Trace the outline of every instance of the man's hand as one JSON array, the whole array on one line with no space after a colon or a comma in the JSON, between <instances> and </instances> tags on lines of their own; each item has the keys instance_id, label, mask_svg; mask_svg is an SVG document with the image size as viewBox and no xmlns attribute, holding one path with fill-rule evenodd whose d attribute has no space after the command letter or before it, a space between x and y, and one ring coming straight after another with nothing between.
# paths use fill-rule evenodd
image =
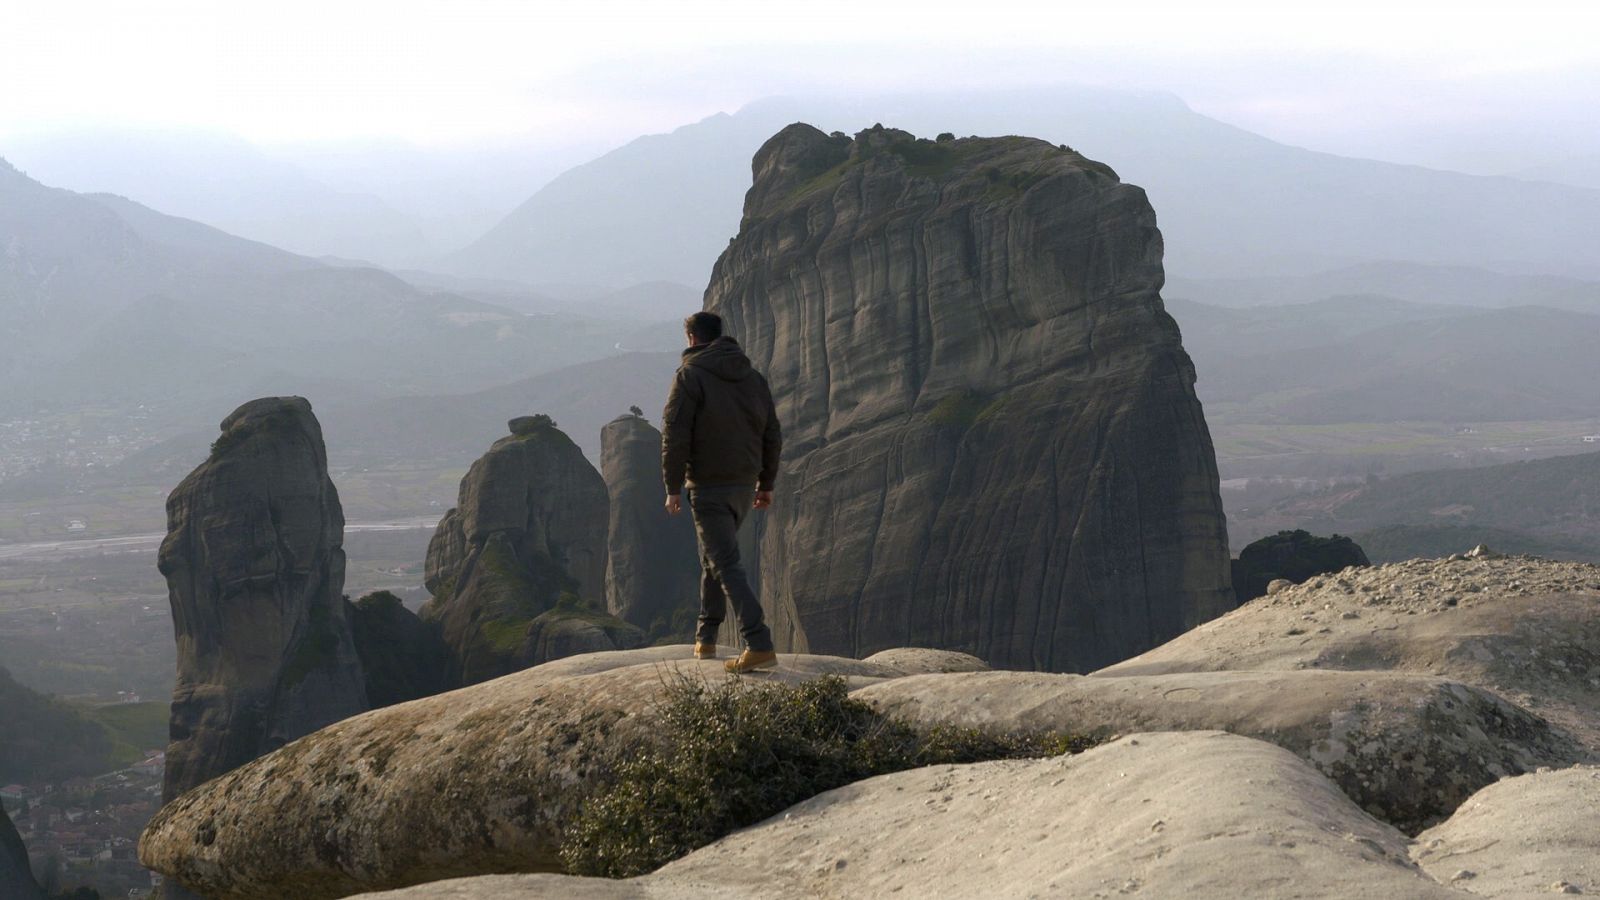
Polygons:
<instances>
[{"instance_id":1,"label":"man's hand","mask_svg":"<svg viewBox=\"0 0 1600 900\"><path fill-rule=\"evenodd\" d=\"M668 494L665 499L665 510L669 516L675 516L681 513L682 507L681 495L677 494Z\"/></svg>"},{"instance_id":2,"label":"man's hand","mask_svg":"<svg viewBox=\"0 0 1600 900\"><path fill-rule=\"evenodd\" d=\"M763 510L770 507L773 501L773 492L757 490L754 497L753 507L757 510Z\"/></svg>"}]
</instances>

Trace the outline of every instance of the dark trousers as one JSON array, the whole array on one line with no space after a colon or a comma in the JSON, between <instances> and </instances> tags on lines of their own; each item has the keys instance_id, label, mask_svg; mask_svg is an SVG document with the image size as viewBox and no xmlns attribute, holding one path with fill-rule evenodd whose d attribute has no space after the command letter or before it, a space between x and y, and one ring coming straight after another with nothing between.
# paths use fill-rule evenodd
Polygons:
<instances>
[{"instance_id":1,"label":"dark trousers","mask_svg":"<svg viewBox=\"0 0 1600 900\"><path fill-rule=\"evenodd\" d=\"M741 625L741 633L750 650L773 651L773 642L762 611L740 559L737 532L752 508L755 488L740 486L708 486L689 488L688 499L700 546L702 573L700 600L701 604L696 640L701 643L715 643L730 600Z\"/></svg>"}]
</instances>

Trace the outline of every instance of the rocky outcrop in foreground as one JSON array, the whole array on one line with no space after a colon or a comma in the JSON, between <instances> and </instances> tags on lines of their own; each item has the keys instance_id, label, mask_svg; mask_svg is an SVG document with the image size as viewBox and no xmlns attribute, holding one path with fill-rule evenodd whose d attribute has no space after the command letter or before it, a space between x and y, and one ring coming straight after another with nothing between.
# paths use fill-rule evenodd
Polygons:
<instances>
[{"instance_id":1,"label":"rocky outcrop in foreground","mask_svg":"<svg viewBox=\"0 0 1600 900\"><path fill-rule=\"evenodd\" d=\"M1441 886L1410 861L1406 837L1366 815L1304 761L1270 744L1216 732L1136 734L1074 757L924 768L875 778L817 796L756 827L736 833L642 878L622 882L564 876L498 876L439 883L369 897L375 900L557 900L731 900L752 897L1113 897L1128 894L1167 898L1297 897L1438 900L1473 896Z\"/></svg>"},{"instance_id":2,"label":"rocky outcrop in foreground","mask_svg":"<svg viewBox=\"0 0 1600 900\"><path fill-rule=\"evenodd\" d=\"M1600 768L1585 766L1555 771L1543 771L1504 780L1474 795L1450 820L1420 835L1412 847L1412 857L1435 879L1459 884L1475 894L1496 897L1523 897L1540 894L1593 893L1600 889L1600 773Z\"/></svg>"},{"instance_id":3,"label":"rocky outcrop in foreground","mask_svg":"<svg viewBox=\"0 0 1600 900\"><path fill-rule=\"evenodd\" d=\"M33 877L26 848L3 807L0 807L0 896L12 900L43 900L44 894Z\"/></svg>"},{"instance_id":4,"label":"rocky outcrop in foreground","mask_svg":"<svg viewBox=\"0 0 1600 900\"><path fill-rule=\"evenodd\" d=\"M930 141L879 126L849 138L794 124L768 141L756 155L740 231L715 265L705 300L771 381L785 433L785 464L760 542L760 591L780 648L858 656L897 645L938 646L972 652L1003 668L1087 671L1135 655L1235 606L1214 452L1177 327L1162 306L1162 241L1147 197L1106 167L1064 147L1019 137Z\"/></svg>"},{"instance_id":5,"label":"rocky outcrop in foreground","mask_svg":"<svg viewBox=\"0 0 1600 900\"><path fill-rule=\"evenodd\" d=\"M1141 731L1220 729L1274 743L1306 759L1370 814L1411 834L1443 820L1473 792L1507 774L1570 764L1588 757L1583 749L1544 720L1490 692L1438 678L1353 672L1288 672L1211 672L1110 678L1013 672L918 677L866 688L856 696L895 716L928 725L940 723L1014 731L1048 730L1102 736Z\"/></svg>"},{"instance_id":6,"label":"rocky outcrop in foreground","mask_svg":"<svg viewBox=\"0 0 1600 900\"><path fill-rule=\"evenodd\" d=\"M424 608L423 618L437 623L458 664L458 683L473 684L532 665L523 653L532 621L564 599L600 608L604 602L608 502L605 483L579 449L546 415L512 419L509 435L496 441L461 480L458 504L443 517L428 548L425 577L432 598Z\"/></svg>"},{"instance_id":7,"label":"rocky outcrop in foreground","mask_svg":"<svg viewBox=\"0 0 1600 900\"><path fill-rule=\"evenodd\" d=\"M1095 673L1097 677L1213 671L1341 670L1437 676L1494 693L1534 713L1579 742L1590 753L1600 754L1600 591L1600 566L1524 558L1489 555L1418 560L1381 566L1346 569L1260 599L1148 653Z\"/></svg>"},{"instance_id":8,"label":"rocky outcrop in foreground","mask_svg":"<svg viewBox=\"0 0 1600 900\"><path fill-rule=\"evenodd\" d=\"M1588 894L1600 889L1595 763L1600 757L1600 566L1484 556L1343 570L1260 599L1148 654L1086 676L994 671L964 654L897 648L862 661L786 654L773 678L797 681L830 671L846 675L854 697L917 723L1125 735L1073 759L930 767L864 781L815 797L756 827L738 831L642 878L619 882L540 874L426 884L397 896L595 898L797 896L1108 896L1133 890L1160 897L1521 897L1566 886ZM334 896L468 874L553 871L561 831L611 753L650 736L652 703L673 673L718 676L717 663L689 661L682 646L576 656L456 693L375 711L325 729L192 792L161 811L140 845L144 862L207 895L241 897Z\"/></svg>"},{"instance_id":9,"label":"rocky outcrop in foreground","mask_svg":"<svg viewBox=\"0 0 1600 900\"><path fill-rule=\"evenodd\" d=\"M601 469L609 494L608 565L606 575L606 607L609 613L645 631L652 639L678 633L680 639L692 634L697 613L700 572L697 543L690 515L668 516L662 506L665 490L661 473L661 433L641 416L624 415L607 424L601 432Z\"/></svg>"},{"instance_id":10,"label":"rocky outcrop in foreground","mask_svg":"<svg viewBox=\"0 0 1600 900\"><path fill-rule=\"evenodd\" d=\"M177 640L177 671L163 793L167 800L297 738L368 708L362 671L351 636L343 590L345 559L342 544L344 518L337 493L329 477L321 427L304 398L262 398L241 406L224 420L210 456L171 493L167 503L168 533L160 549L159 566L167 581Z\"/></svg>"},{"instance_id":11,"label":"rocky outcrop in foreground","mask_svg":"<svg viewBox=\"0 0 1600 900\"><path fill-rule=\"evenodd\" d=\"M689 660L690 646L681 645L570 657L459 691L382 709L338 723L181 797L158 813L140 841L141 862L206 896L321 898L483 872L559 870L559 839L599 772L651 736L653 703L676 676L722 678L721 662ZM786 655L783 668L763 678L792 682L838 673L856 687L937 666L963 669L982 664L958 654L925 651L910 658L908 671L878 662Z\"/></svg>"}]
</instances>

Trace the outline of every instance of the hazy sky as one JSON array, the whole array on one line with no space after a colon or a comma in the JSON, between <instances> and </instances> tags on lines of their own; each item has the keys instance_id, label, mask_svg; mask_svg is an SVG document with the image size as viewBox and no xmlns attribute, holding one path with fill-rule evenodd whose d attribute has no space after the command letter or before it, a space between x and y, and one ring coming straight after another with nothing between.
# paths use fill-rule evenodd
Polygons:
<instances>
[{"instance_id":1,"label":"hazy sky","mask_svg":"<svg viewBox=\"0 0 1600 900\"><path fill-rule=\"evenodd\" d=\"M0 135L108 125L222 130L265 144L392 138L438 147L515 139L562 145L611 145L643 132L664 130L772 93L1078 81L1172 90L1201 111L1279 139L1338 152L1480 169L1512 168L1528 154L1596 153L1593 122L1600 114L1600 3L1594 2L1216 2L807 2L585 2L555 13L549 3L399 0L385 2L35 1L6 3L0 31Z\"/></svg>"}]
</instances>

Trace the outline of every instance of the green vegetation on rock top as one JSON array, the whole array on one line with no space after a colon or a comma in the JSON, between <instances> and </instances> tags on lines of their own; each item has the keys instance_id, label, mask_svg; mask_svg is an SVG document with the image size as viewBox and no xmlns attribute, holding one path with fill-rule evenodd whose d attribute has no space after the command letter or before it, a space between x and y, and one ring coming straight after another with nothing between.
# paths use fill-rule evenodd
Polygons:
<instances>
[{"instance_id":1,"label":"green vegetation on rock top","mask_svg":"<svg viewBox=\"0 0 1600 900\"><path fill-rule=\"evenodd\" d=\"M669 685L659 710L658 744L622 759L606 784L587 799L562 844L562 860L573 874L627 877L651 871L739 828L752 825L818 793L876 775L929 765L1058 755L1088 749L1095 742L1085 737L1056 734L997 734L974 729L941 727L926 731L887 716L850 697L844 679L832 676L798 685L752 684L731 678L715 686L683 678Z\"/></svg>"}]
</instances>

